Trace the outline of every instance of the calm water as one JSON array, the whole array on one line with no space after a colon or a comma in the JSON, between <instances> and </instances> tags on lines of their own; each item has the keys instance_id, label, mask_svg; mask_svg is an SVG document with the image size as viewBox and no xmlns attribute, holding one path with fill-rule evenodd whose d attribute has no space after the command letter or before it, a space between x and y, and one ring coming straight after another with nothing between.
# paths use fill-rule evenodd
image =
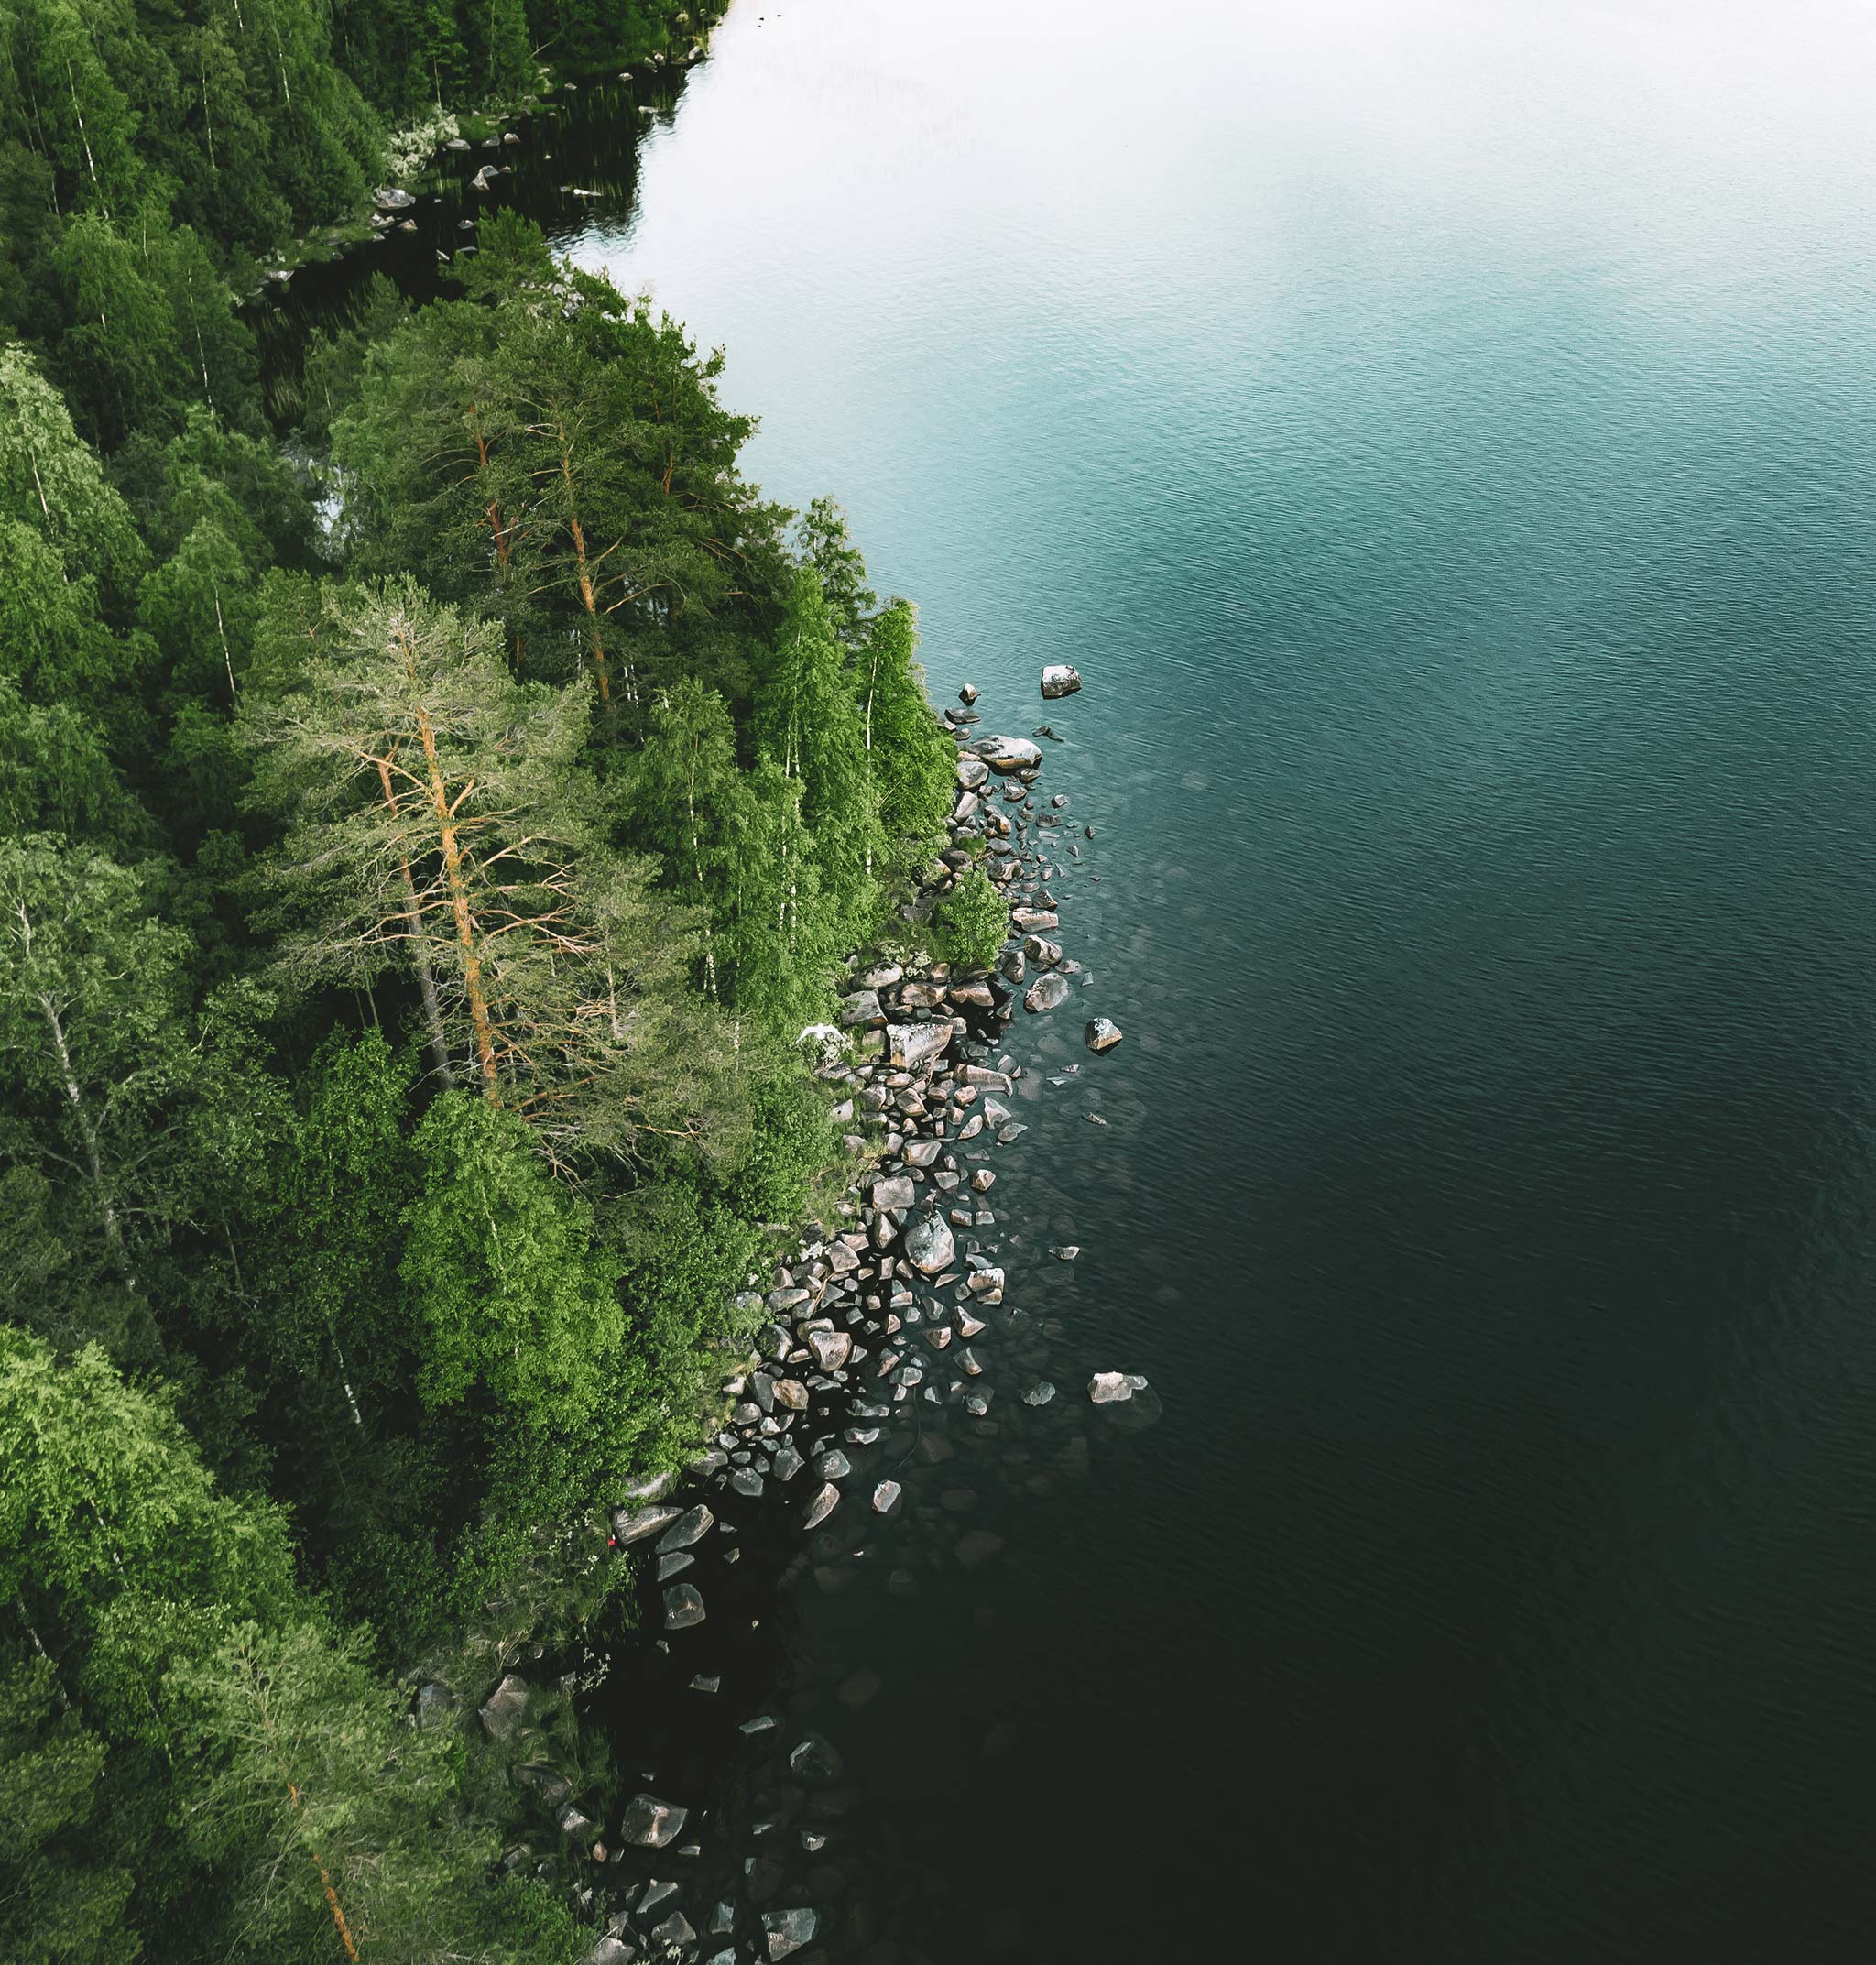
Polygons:
<instances>
[{"instance_id":1,"label":"calm water","mask_svg":"<svg viewBox=\"0 0 1876 1965\"><path fill-rule=\"evenodd\" d=\"M1098 834L1061 893L1066 939L1129 1043L1026 1109L1031 1134L996 1161L1015 1300L1062 1324L1048 1369L1066 1389L1106 1366L1149 1373L1166 1417L1144 1434L1094 1432L1080 1472L1081 1409L960 1441L882 1559L915 1570L917 1596L807 1572L747 1610L769 1645L724 1723L786 1698L838 1741L862 1794L841 1887L900 1913L933 1960L1768 1960L1867 1956L1876 1783L1876 16L1853 5L1193 0L1175 14L1089 0L738 0L676 107L562 236L729 351L725 395L766 418L749 464L773 496L842 497L880 585L918 598L935 694L979 682L995 728L1055 725L1045 779ZM1016 1033L1031 1064L1077 1058L1080 1004ZM1063 659L1089 680L1063 715L1035 701L1038 666ZM974 1523L1007 1546L969 1573L943 1554ZM884 1686L857 1713L825 1695L864 1666ZM650 1724L669 1783L687 1752L668 1711ZM1059 1239L1086 1247L1072 1272L1041 1258Z\"/></svg>"}]
</instances>

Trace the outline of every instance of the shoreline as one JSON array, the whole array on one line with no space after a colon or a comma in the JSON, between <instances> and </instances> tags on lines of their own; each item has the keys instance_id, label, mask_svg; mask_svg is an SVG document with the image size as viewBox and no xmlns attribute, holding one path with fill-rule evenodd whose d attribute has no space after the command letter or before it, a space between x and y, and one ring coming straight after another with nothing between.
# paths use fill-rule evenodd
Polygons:
<instances>
[{"instance_id":1,"label":"shoreline","mask_svg":"<svg viewBox=\"0 0 1876 1965\"><path fill-rule=\"evenodd\" d=\"M721 1383L728 1412L685 1468L637 1484L610 1512L612 1547L638 1570L626 1588L646 1613L626 1652L718 1710L747 1742L776 1748L742 1783L774 1802L747 1826L761 1853L747 1857L719 1800L620 1766L619 1810L596 1825L577 1808L564 1775L536 1787L608 1917L592 1965L622 1965L638 1955L721 1955L730 1931L754 1937L779 1959L827 1935L834 1907L816 1894L813 1864L854 1802L840 1751L822 1733L746 1706L759 1688L734 1686L712 1647L747 1632L805 1573L831 1592L917 1509L921 1479L980 1438L996 1440L1005 1413L1050 1420L1085 1406L1103 1423L1135 1431L1159 1415L1146 1380L1109 1371L1060 1389L1042 1370L1061 1325L1010 1303L1018 1263L1073 1262L1079 1248L1000 1251L992 1158L1029 1131L1020 1108L1043 1093L1042 1080L1003 1048L1020 1016L1061 1013L1084 971L1059 945L1052 868L1082 854L1065 794L1040 793L1047 741L979 735L975 690L943 719L957 746L957 792L940 879L918 887L897 922L916 942L935 904L965 869L987 860L1006 907L1004 944L991 967L965 972L920 951L878 948L849 957L838 1052L828 1039L815 1075L837 1096L831 1108L858 1168L842 1195L839 1223L810 1224L766 1281L736 1299L745 1315L765 1317L754 1349ZM968 1573L998 1560L1005 1545L988 1529L966 1527L945 1556ZM507 1674L481 1710L491 1734L526 1707L526 1681ZM744 1551L772 1557L757 1602L736 1602ZM1087 1442L1079 1434L1063 1447L1085 1469ZM903 1567L887 1588L915 1587ZM1082 1035L1095 1059L1096 1018Z\"/></svg>"}]
</instances>

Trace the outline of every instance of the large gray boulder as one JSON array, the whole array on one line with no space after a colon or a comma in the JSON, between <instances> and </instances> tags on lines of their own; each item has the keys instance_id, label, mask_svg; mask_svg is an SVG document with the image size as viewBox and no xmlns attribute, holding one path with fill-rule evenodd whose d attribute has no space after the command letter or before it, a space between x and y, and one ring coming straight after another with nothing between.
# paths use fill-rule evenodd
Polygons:
<instances>
[{"instance_id":1,"label":"large gray boulder","mask_svg":"<svg viewBox=\"0 0 1876 1965\"><path fill-rule=\"evenodd\" d=\"M972 748L992 770L1006 775L1039 768L1042 760L1040 748L1030 740L1001 735L990 735L977 740Z\"/></svg>"},{"instance_id":2,"label":"large gray boulder","mask_svg":"<svg viewBox=\"0 0 1876 1965\"><path fill-rule=\"evenodd\" d=\"M667 1555L689 1548L700 1541L714 1524L714 1516L707 1505L700 1503L687 1511L675 1522L656 1545L658 1555Z\"/></svg>"},{"instance_id":3,"label":"large gray boulder","mask_svg":"<svg viewBox=\"0 0 1876 1965\"><path fill-rule=\"evenodd\" d=\"M1092 1403L1098 1404L1123 1403L1132 1399L1134 1388L1128 1375L1118 1372L1097 1372L1090 1379L1087 1393Z\"/></svg>"},{"instance_id":4,"label":"large gray boulder","mask_svg":"<svg viewBox=\"0 0 1876 1965\"><path fill-rule=\"evenodd\" d=\"M989 768L981 759L967 755L958 758L955 768L957 781L964 791L975 791L985 783L989 774Z\"/></svg>"},{"instance_id":5,"label":"large gray boulder","mask_svg":"<svg viewBox=\"0 0 1876 1965\"><path fill-rule=\"evenodd\" d=\"M529 1692L527 1682L515 1674L508 1674L503 1677L479 1713L485 1730L493 1739L505 1740L511 1736L518 1725L525 1711Z\"/></svg>"},{"instance_id":6,"label":"large gray boulder","mask_svg":"<svg viewBox=\"0 0 1876 1965\"><path fill-rule=\"evenodd\" d=\"M823 1522L838 1504L841 1491L830 1483L824 1483L809 1502L804 1512L802 1524L804 1530L811 1530Z\"/></svg>"},{"instance_id":7,"label":"large gray boulder","mask_svg":"<svg viewBox=\"0 0 1876 1965\"><path fill-rule=\"evenodd\" d=\"M665 1629L669 1632L689 1628L704 1621L706 1613L704 1599L694 1586L681 1582L666 1589L663 1596L665 1613Z\"/></svg>"},{"instance_id":8,"label":"large gray boulder","mask_svg":"<svg viewBox=\"0 0 1876 1965\"><path fill-rule=\"evenodd\" d=\"M772 1962L786 1958L812 1943L819 1928L819 1915L812 1906L765 1912L763 1917L768 1959Z\"/></svg>"},{"instance_id":9,"label":"large gray boulder","mask_svg":"<svg viewBox=\"0 0 1876 1965\"><path fill-rule=\"evenodd\" d=\"M890 1064L895 1069L915 1070L942 1055L951 1043L954 1026L947 1021L911 1024L888 1024L886 1028L887 1047Z\"/></svg>"},{"instance_id":10,"label":"large gray boulder","mask_svg":"<svg viewBox=\"0 0 1876 1965\"><path fill-rule=\"evenodd\" d=\"M893 1209L911 1208L915 1203L917 1192L914 1183L906 1175L881 1177L874 1182L869 1191L869 1200L874 1207L883 1212Z\"/></svg>"},{"instance_id":11,"label":"large gray boulder","mask_svg":"<svg viewBox=\"0 0 1876 1965\"><path fill-rule=\"evenodd\" d=\"M621 1827L621 1836L625 1841L642 1847L661 1848L672 1841L682 1830L687 1818L686 1808L665 1802L648 1793L638 1794L626 1809Z\"/></svg>"},{"instance_id":12,"label":"large gray boulder","mask_svg":"<svg viewBox=\"0 0 1876 1965\"><path fill-rule=\"evenodd\" d=\"M1067 1000L1071 993L1071 985L1063 976L1052 972L1039 977L1030 987L1024 997L1025 1009L1032 1014L1052 1010Z\"/></svg>"},{"instance_id":13,"label":"large gray boulder","mask_svg":"<svg viewBox=\"0 0 1876 1965\"><path fill-rule=\"evenodd\" d=\"M1050 664L1042 669L1041 676L1041 693L1044 699L1054 700L1068 696L1079 691L1082 685L1082 677L1073 666L1066 664Z\"/></svg>"},{"instance_id":14,"label":"large gray boulder","mask_svg":"<svg viewBox=\"0 0 1876 1965\"><path fill-rule=\"evenodd\" d=\"M622 1546L642 1540L666 1527L679 1518L682 1511L668 1503L657 1503L632 1511L622 1509L615 1511L611 1518L615 1540Z\"/></svg>"},{"instance_id":15,"label":"large gray boulder","mask_svg":"<svg viewBox=\"0 0 1876 1965\"><path fill-rule=\"evenodd\" d=\"M906 1258L924 1275L935 1275L950 1266L955 1259L955 1243L949 1227L941 1217L934 1214L922 1217L907 1228L904 1245Z\"/></svg>"}]
</instances>

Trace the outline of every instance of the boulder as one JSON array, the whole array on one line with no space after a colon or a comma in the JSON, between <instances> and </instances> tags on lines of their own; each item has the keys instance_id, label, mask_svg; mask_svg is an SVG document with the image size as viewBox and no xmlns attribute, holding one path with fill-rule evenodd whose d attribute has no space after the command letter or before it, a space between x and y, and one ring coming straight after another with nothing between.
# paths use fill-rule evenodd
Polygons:
<instances>
[{"instance_id":1,"label":"boulder","mask_svg":"<svg viewBox=\"0 0 1876 1965\"><path fill-rule=\"evenodd\" d=\"M661 1948L662 1956L671 1956L696 1943L697 1935L694 1928L681 1912L675 1914L653 1927L649 1934L651 1940Z\"/></svg>"},{"instance_id":2,"label":"boulder","mask_svg":"<svg viewBox=\"0 0 1876 1965\"><path fill-rule=\"evenodd\" d=\"M878 991L871 989L862 989L843 999L840 1008L840 1021L844 1026L853 1027L884 1021Z\"/></svg>"},{"instance_id":3,"label":"boulder","mask_svg":"<svg viewBox=\"0 0 1876 1965\"><path fill-rule=\"evenodd\" d=\"M375 202L381 210L391 211L408 210L417 203L415 196L402 189L380 188L375 192Z\"/></svg>"},{"instance_id":4,"label":"boulder","mask_svg":"<svg viewBox=\"0 0 1876 1965\"><path fill-rule=\"evenodd\" d=\"M1046 1012L1061 1006L1070 997L1072 987L1065 977L1056 973L1048 973L1040 977L1031 985L1024 997L1025 1009L1031 1013Z\"/></svg>"},{"instance_id":5,"label":"boulder","mask_svg":"<svg viewBox=\"0 0 1876 1965\"><path fill-rule=\"evenodd\" d=\"M529 1691L527 1682L515 1674L504 1676L480 1711L480 1717L486 1730L493 1739L504 1740L511 1736L519 1723L526 1708Z\"/></svg>"},{"instance_id":6,"label":"boulder","mask_svg":"<svg viewBox=\"0 0 1876 1965\"><path fill-rule=\"evenodd\" d=\"M952 1042L953 1025L946 1021L912 1024L888 1024L885 1032L888 1057L893 1069L914 1070L942 1055Z\"/></svg>"},{"instance_id":7,"label":"boulder","mask_svg":"<svg viewBox=\"0 0 1876 1965\"><path fill-rule=\"evenodd\" d=\"M783 1379L777 1381L775 1388L776 1403L791 1411L805 1411L809 1403L808 1389L800 1381L792 1379Z\"/></svg>"},{"instance_id":8,"label":"boulder","mask_svg":"<svg viewBox=\"0 0 1876 1965\"><path fill-rule=\"evenodd\" d=\"M1085 1027L1085 1040L1088 1048L1098 1054L1107 1053L1122 1041L1123 1034L1119 1027L1109 1019L1104 1017L1092 1020Z\"/></svg>"},{"instance_id":9,"label":"boulder","mask_svg":"<svg viewBox=\"0 0 1876 1965\"><path fill-rule=\"evenodd\" d=\"M870 1502L875 1512L888 1516L895 1512L899 1506L902 1491L900 1484L887 1479L878 1483L873 1491Z\"/></svg>"},{"instance_id":10,"label":"boulder","mask_svg":"<svg viewBox=\"0 0 1876 1965\"><path fill-rule=\"evenodd\" d=\"M979 739L971 747L992 770L1006 775L1039 768L1042 760L1040 748L1030 740L1001 735L990 735Z\"/></svg>"},{"instance_id":11,"label":"boulder","mask_svg":"<svg viewBox=\"0 0 1876 1965\"><path fill-rule=\"evenodd\" d=\"M839 1370L848 1362L853 1348L852 1338L845 1333L816 1330L809 1333L807 1342L821 1370L831 1372Z\"/></svg>"},{"instance_id":12,"label":"boulder","mask_svg":"<svg viewBox=\"0 0 1876 1965\"><path fill-rule=\"evenodd\" d=\"M1094 1404L1105 1404L1126 1402L1131 1399L1135 1389L1127 1375L1118 1372L1097 1372L1090 1379L1087 1396Z\"/></svg>"},{"instance_id":13,"label":"boulder","mask_svg":"<svg viewBox=\"0 0 1876 1965\"><path fill-rule=\"evenodd\" d=\"M1026 935L1023 944L1023 953L1040 968L1053 968L1062 962L1063 953L1060 945L1035 934Z\"/></svg>"},{"instance_id":14,"label":"boulder","mask_svg":"<svg viewBox=\"0 0 1876 1965\"><path fill-rule=\"evenodd\" d=\"M689 1628L704 1621L706 1613L704 1599L694 1586L681 1582L666 1589L663 1596L665 1613L665 1628L668 1632Z\"/></svg>"},{"instance_id":15,"label":"boulder","mask_svg":"<svg viewBox=\"0 0 1876 1965\"><path fill-rule=\"evenodd\" d=\"M976 703L980 693L976 685L967 682L959 689L959 699L967 706Z\"/></svg>"},{"instance_id":16,"label":"boulder","mask_svg":"<svg viewBox=\"0 0 1876 1965\"><path fill-rule=\"evenodd\" d=\"M802 1785L813 1786L830 1785L839 1781L845 1771L844 1760L835 1748L822 1735L811 1731L788 1753L789 1769Z\"/></svg>"},{"instance_id":17,"label":"boulder","mask_svg":"<svg viewBox=\"0 0 1876 1965\"><path fill-rule=\"evenodd\" d=\"M813 1942L820 1925L818 1913L811 1907L801 1907L780 1911L764 1912L762 1918L769 1960L775 1961L786 1958Z\"/></svg>"},{"instance_id":18,"label":"boulder","mask_svg":"<svg viewBox=\"0 0 1876 1965\"><path fill-rule=\"evenodd\" d=\"M701 1503L684 1512L657 1544L657 1553L662 1556L689 1548L700 1541L714 1524L714 1516L707 1505Z\"/></svg>"},{"instance_id":19,"label":"boulder","mask_svg":"<svg viewBox=\"0 0 1876 1965\"><path fill-rule=\"evenodd\" d=\"M955 769L957 781L963 791L975 791L986 782L989 775L989 768L980 758L965 755L957 759Z\"/></svg>"},{"instance_id":20,"label":"boulder","mask_svg":"<svg viewBox=\"0 0 1876 1965\"><path fill-rule=\"evenodd\" d=\"M879 1178L874 1182L869 1192L869 1199L872 1206L882 1212L894 1209L909 1209L914 1205L918 1191L910 1177L901 1175Z\"/></svg>"},{"instance_id":21,"label":"boulder","mask_svg":"<svg viewBox=\"0 0 1876 1965\"><path fill-rule=\"evenodd\" d=\"M1053 1383L1045 1380L1037 1382L1027 1389L1022 1395L1023 1403L1033 1407L1039 1407L1046 1404L1053 1399L1056 1389Z\"/></svg>"},{"instance_id":22,"label":"boulder","mask_svg":"<svg viewBox=\"0 0 1876 1965\"><path fill-rule=\"evenodd\" d=\"M1041 674L1041 693L1044 699L1053 700L1068 696L1079 691L1082 686L1082 677L1073 666L1065 664L1052 664L1044 667Z\"/></svg>"},{"instance_id":23,"label":"boulder","mask_svg":"<svg viewBox=\"0 0 1876 1965\"><path fill-rule=\"evenodd\" d=\"M907 1228L904 1243L905 1256L922 1273L928 1276L937 1274L952 1264L955 1258L955 1244L950 1228L939 1215L922 1216Z\"/></svg>"},{"instance_id":24,"label":"boulder","mask_svg":"<svg viewBox=\"0 0 1876 1965\"><path fill-rule=\"evenodd\" d=\"M1079 1245L1054 1245L1048 1252L1056 1260L1066 1262L1072 1262L1077 1258L1081 1251Z\"/></svg>"},{"instance_id":25,"label":"boulder","mask_svg":"<svg viewBox=\"0 0 1876 1965\"><path fill-rule=\"evenodd\" d=\"M823 1522L838 1504L841 1491L830 1483L824 1483L809 1502L803 1515L802 1525L804 1530L812 1530Z\"/></svg>"}]
</instances>

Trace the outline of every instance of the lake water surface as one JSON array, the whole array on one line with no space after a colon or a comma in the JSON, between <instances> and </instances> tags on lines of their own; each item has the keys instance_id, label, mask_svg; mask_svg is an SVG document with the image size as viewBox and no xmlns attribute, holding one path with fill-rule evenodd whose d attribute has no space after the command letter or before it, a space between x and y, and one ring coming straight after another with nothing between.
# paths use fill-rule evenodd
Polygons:
<instances>
[{"instance_id":1,"label":"lake water surface","mask_svg":"<svg viewBox=\"0 0 1876 1965\"><path fill-rule=\"evenodd\" d=\"M1021 1020L1009 1048L1037 1070L1085 1067L1025 1109L1031 1134L996 1160L1012 1300L1061 1323L1049 1367L1078 1410L958 1439L876 1569L791 1577L764 1617L767 1686L725 1688L730 1719L786 1697L846 1754L862 1802L831 1835L841 1883L936 1960L1817 1960L1868 1955L1876 1784L1876 16L1866 6L1678 0L1194 0L1174 11L1082 0L743 0L608 197L552 213L566 247L727 347L726 399L765 418L748 468L776 497L840 497L880 587L918 600L935 697L976 681L995 729L1054 724L1043 781L1097 831L1058 894L1090 987L1053 1019ZM1166 1411L1149 1432L1083 1431L1080 1384L1105 1367L1149 1374ZM940 1557L973 1524L1006 1545L975 1571ZM1065 659L1087 690L1044 710L1036 671ZM1078 1040L1096 1011L1129 1035L1096 1065ZM670 1783L687 1752L668 1713L649 1724ZM866 1669L882 1685L856 1711L830 1694Z\"/></svg>"}]
</instances>

